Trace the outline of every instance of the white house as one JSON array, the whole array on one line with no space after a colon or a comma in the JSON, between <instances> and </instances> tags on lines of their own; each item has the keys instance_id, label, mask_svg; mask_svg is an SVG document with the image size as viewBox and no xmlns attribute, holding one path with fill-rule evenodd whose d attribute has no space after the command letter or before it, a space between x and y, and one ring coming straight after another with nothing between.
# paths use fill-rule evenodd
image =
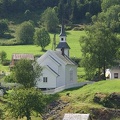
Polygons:
<instances>
[{"instance_id":1,"label":"white house","mask_svg":"<svg viewBox=\"0 0 120 120\"><path fill-rule=\"evenodd\" d=\"M120 79L120 66L115 66L110 69L106 69L106 78L109 79Z\"/></svg>"},{"instance_id":2,"label":"white house","mask_svg":"<svg viewBox=\"0 0 120 120\"><path fill-rule=\"evenodd\" d=\"M38 80L37 78L36 86L37 88L50 89L58 88L58 87L70 85L78 83L77 82L77 66L69 57L69 50L70 48L66 41L66 35L64 29L64 25L62 25L61 30L60 37L60 41L56 48L56 51L50 50L49 50L39 58L37 60L38 64L43 67L42 75Z\"/></svg>"}]
</instances>

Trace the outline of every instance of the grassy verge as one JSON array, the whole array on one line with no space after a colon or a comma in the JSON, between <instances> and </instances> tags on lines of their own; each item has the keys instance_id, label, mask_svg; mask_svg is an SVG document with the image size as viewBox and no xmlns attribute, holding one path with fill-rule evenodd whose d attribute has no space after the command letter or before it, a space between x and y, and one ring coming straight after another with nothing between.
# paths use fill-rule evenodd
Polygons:
<instances>
[{"instance_id":1,"label":"grassy verge","mask_svg":"<svg viewBox=\"0 0 120 120\"><path fill-rule=\"evenodd\" d=\"M68 97L69 101L76 106L77 105L89 105L91 106L92 104L92 107L97 105L98 106L100 105L93 103L93 98L95 93L99 92L109 94L115 92L120 92L120 80L107 80L105 81L95 82L95 83L87 85L81 88L69 89L64 91L60 93L60 96L65 97L67 93L70 93L70 97Z\"/></svg>"}]
</instances>

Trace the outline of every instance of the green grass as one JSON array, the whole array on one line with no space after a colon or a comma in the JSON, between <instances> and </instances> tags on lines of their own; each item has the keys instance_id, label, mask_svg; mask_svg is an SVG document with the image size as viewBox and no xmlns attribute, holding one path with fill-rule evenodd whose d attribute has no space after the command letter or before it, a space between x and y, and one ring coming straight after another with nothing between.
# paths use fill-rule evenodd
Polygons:
<instances>
[{"instance_id":1,"label":"green grass","mask_svg":"<svg viewBox=\"0 0 120 120\"><path fill-rule=\"evenodd\" d=\"M40 46L32 45L18 45L16 46L0 46L0 51L5 51L7 54L7 59L11 60L13 52L14 53L30 53L36 55L42 55L44 52L41 51L41 47ZM74 57L79 58L81 57L81 53L80 48L79 40L81 36L85 35L85 31L67 31L66 34L67 32L67 37L66 39L68 40L66 40L69 45L71 49L70 50L70 57ZM52 34L50 34L51 39L51 43L46 47L46 50L51 50L52 48L53 39L54 35ZM7 71L8 71L8 67L5 67L0 65L0 70ZM56 37L56 43L58 44L60 40L59 38L59 34L57 34Z\"/></svg>"},{"instance_id":2,"label":"green grass","mask_svg":"<svg viewBox=\"0 0 120 120\"><path fill-rule=\"evenodd\" d=\"M31 53L35 55L38 54L43 54L43 52L41 52L41 50L40 46L30 45L19 45L17 46L0 46L0 51L4 50L7 54L7 58L10 60L13 53ZM69 45L71 49L70 50L70 56L73 57L77 57L77 58L81 57L80 47L79 40L80 36L85 35L85 32L83 31L67 31L67 42ZM49 46L46 47L46 50L48 50L52 49L52 46L53 34L50 34L51 40L51 44L50 42ZM59 42L59 36L57 33L56 37L57 45Z\"/></svg>"},{"instance_id":3,"label":"green grass","mask_svg":"<svg viewBox=\"0 0 120 120\"><path fill-rule=\"evenodd\" d=\"M70 101L74 101L72 102L76 104L81 104L82 101L82 104L87 103L93 103L93 100L92 102L95 93L99 92L109 94L113 92L120 92L120 80L107 80L105 81L95 82L95 83L87 85L81 88L78 88L66 90L60 93L62 97L63 96L67 94L65 93L70 93Z\"/></svg>"}]
</instances>

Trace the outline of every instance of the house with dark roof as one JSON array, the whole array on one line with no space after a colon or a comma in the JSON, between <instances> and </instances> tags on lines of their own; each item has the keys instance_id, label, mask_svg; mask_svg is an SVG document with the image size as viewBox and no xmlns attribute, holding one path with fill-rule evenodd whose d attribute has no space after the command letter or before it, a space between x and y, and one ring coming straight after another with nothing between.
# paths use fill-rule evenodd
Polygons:
<instances>
[{"instance_id":1,"label":"house with dark roof","mask_svg":"<svg viewBox=\"0 0 120 120\"><path fill-rule=\"evenodd\" d=\"M77 67L76 63L69 58L69 52L70 48L66 41L66 36L64 28L64 24L63 26L62 24L61 31L59 38L60 36L60 41L58 45L57 46L55 51L51 50L49 50L39 58L37 60L38 64L43 67L42 75L38 80L37 78L36 86L37 88L50 89L54 89L63 86L65 86L77 84Z\"/></svg>"}]
</instances>

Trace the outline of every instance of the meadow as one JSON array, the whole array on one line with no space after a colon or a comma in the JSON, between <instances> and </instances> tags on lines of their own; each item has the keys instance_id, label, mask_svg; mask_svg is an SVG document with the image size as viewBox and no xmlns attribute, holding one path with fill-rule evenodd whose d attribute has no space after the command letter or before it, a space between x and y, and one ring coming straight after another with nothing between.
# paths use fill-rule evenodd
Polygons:
<instances>
[{"instance_id":1,"label":"meadow","mask_svg":"<svg viewBox=\"0 0 120 120\"><path fill-rule=\"evenodd\" d=\"M17 45L15 46L0 46L0 51L5 51L7 54L7 59L10 60L11 60L13 52L14 53L30 53L35 55L39 55L38 56L43 54L45 52L41 51L41 47L40 46L32 45ZM81 58L82 55L81 54L80 44L79 41L80 37L84 36L85 35L85 31L76 31L70 30L72 31L68 31L66 32L67 36L66 40L70 47L70 57L75 58L73 57L77 58ZM52 48L54 34L50 34L51 42L45 49L47 50L51 50ZM8 71L8 67L0 65L0 71ZM56 44L58 44L60 39L59 38L59 34L56 34Z\"/></svg>"},{"instance_id":2,"label":"meadow","mask_svg":"<svg viewBox=\"0 0 120 120\"><path fill-rule=\"evenodd\" d=\"M99 104L95 104L93 101L93 100L95 93L102 93L109 94L115 92L120 92L120 80L104 80L106 81L102 81L96 82L92 84L87 85L81 88L77 88L71 89L66 90L58 94L61 96L61 99L66 100L66 99L70 101L71 105L74 106L74 107L77 111L76 106L79 106L78 110L79 109L80 110L81 108L80 107L88 107L88 108L92 107L99 108L104 107ZM69 93L70 93L70 97L68 98L66 98L66 94Z\"/></svg>"},{"instance_id":3,"label":"meadow","mask_svg":"<svg viewBox=\"0 0 120 120\"><path fill-rule=\"evenodd\" d=\"M11 57L13 53L31 53L35 55L40 55L44 53L41 51L41 47L40 46L32 45L17 45L15 46L0 46L0 51L5 51L7 54L7 59L11 60ZM67 42L69 45L71 49L70 50L70 57L74 57L79 58L81 57L80 45L79 41L80 37L85 35L85 32L83 31L67 31ZM52 34L50 34L51 42L46 48L46 50L48 50L52 49L53 37L55 36ZM56 42L58 45L59 41L59 34L56 34Z\"/></svg>"}]
</instances>

